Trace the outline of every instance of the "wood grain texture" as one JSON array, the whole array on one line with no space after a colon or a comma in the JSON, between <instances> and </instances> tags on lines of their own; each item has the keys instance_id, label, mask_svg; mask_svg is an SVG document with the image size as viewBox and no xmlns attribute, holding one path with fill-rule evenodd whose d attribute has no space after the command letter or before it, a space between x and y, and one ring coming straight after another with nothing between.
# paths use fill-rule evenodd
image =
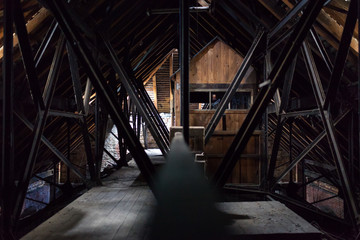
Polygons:
<instances>
[{"instance_id":1,"label":"wood grain texture","mask_svg":"<svg viewBox=\"0 0 360 240\"><path fill-rule=\"evenodd\" d=\"M26 240L40 240L85 239L89 240L102 239L143 239L147 233L148 219L149 215L155 204L155 200L150 190L142 180L139 180L140 173L133 163L130 168L124 168L112 175L110 181L104 181L104 185L99 187L94 187L25 236L21 239Z\"/></svg>"},{"instance_id":2,"label":"wood grain texture","mask_svg":"<svg viewBox=\"0 0 360 240\"><path fill-rule=\"evenodd\" d=\"M190 84L200 84L208 86L211 88L212 85L215 86L211 89L215 89L219 85L230 84L233 80L237 72L241 65L243 58L227 45L220 40L215 40L204 49L192 58L190 62ZM190 113L190 125L197 126L206 126L210 120L214 111L202 111L197 115L191 116L195 114L192 110ZM180 82L180 75L178 72L175 76L175 91L174 95L175 101L175 122L176 126L180 126L180 88L179 90ZM257 81L255 72L251 66L238 89L243 89L246 85L246 89L253 90ZM230 129L238 129L242 121L238 121L233 118L237 118L235 113L232 117L237 124L233 126L229 123ZM217 129L221 129L222 123L219 123ZM196 119L196 117L200 117L202 119Z\"/></svg>"},{"instance_id":3,"label":"wood grain texture","mask_svg":"<svg viewBox=\"0 0 360 240\"><path fill-rule=\"evenodd\" d=\"M107 179L102 187L94 187L21 239L23 240L47 240L84 239L88 240L131 239L149 239L152 221L149 220L155 206L155 200L150 190L139 176L140 172L132 161L129 168L123 168L116 172ZM228 239L311 239L320 239L320 232L281 203L274 201L260 202L223 202L215 204L219 210L230 214L232 221L227 227ZM158 157L151 159L157 164L163 164L164 160Z\"/></svg>"},{"instance_id":4,"label":"wood grain texture","mask_svg":"<svg viewBox=\"0 0 360 240\"><path fill-rule=\"evenodd\" d=\"M215 40L193 58L190 63L190 83L193 86L207 86L207 90L216 89L221 89L225 92L224 86L228 87L233 80L243 60L243 58L227 45L219 40ZM224 121L221 119L215 129L215 133L208 143L205 147L204 151L208 159L206 167L207 176L211 177L214 174L220 164L222 159L232 142L236 132L239 130L249 110L225 110L226 126L224 126ZM255 184L259 184L260 154L260 147L259 135L255 135L250 140L243 154L247 157L241 157L235 167L228 181L230 183ZM189 118L190 126L203 126L206 128L215 112L215 110L190 110ZM175 122L178 127L180 124L180 76L177 72L175 80ZM256 82L256 74L251 66L242 82L239 89L248 89L255 92ZM227 131L222 132L223 128Z\"/></svg>"},{"instance_id":5,"label":"wood grain texture","mask_svg":"<svg viewBox=\"0 0 360 240\"><path fill-rule=\"evenodd\" d=\"M236 236L249 237L244 239L321 239L321 232L314 227L309 223L286 207L284 204L276 201L257 201L255 202L231 202L218 204L218 208L223 211L238 217L234 217L233 223L228 228L229 234L232 236Z\"/></svg>"},{"instance_id":6,"label":"wood grain texture","mask_svg":"<svg viewBox=\"0 0 360 240\"><path fill-rule=\"evenodd\" d=\"M245 184L258 185L260 180L260 135L256 134L251 137L242 154L239 158L227 182L228 183ZM235 131L215 131L212 138L208 142L205 147L205 152L207 157L206 168L206 173L208 177L212 177L215 173L219 166L232 142L235 135Z\"/></svg>"}]
</instances>

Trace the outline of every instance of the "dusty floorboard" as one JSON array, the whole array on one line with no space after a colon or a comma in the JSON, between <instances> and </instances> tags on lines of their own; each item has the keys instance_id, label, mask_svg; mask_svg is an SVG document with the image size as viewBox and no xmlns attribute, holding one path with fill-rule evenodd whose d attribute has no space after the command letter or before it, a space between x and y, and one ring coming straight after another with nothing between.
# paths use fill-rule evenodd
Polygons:
<instances>
[{"instance_id":1,"label":"dusty floorboard","mask_svg":"<svg viewBox=\"0 0 360 240\"><path fill-rule=\"evenodd\" d=\"M240 236L247 237L247 239L302 239L320 239L321 232L294 212L281 203L276 201L258 201L254 202L231 202L219 203L218 206L219 210L232 215L233 220L231 225L228 229L230 236Z\"/></svg>"},{"instance_id":2,"label":"dusty floorboard","mask_svg":"<svg viewBox=\"0 0 360 240\"><path fill-rule=\"evenodd\" d=\"M55 240L72 239L76 240L123 239L146 239L149 234L149 218L155 206L154 196L142 179L139 171L133 162L130 167L123 168L109 176L101 187L94 187L31 232L22 238L22 240ZM232 224L228 226L231 239L319 239L320 232L310 224L279 202L271 201L267 202L234 202L218 203L219 209L232 215ZM161 163L161 158L155 158L155 163Z\"/></svg>"},{"instance_id":3,"label":"dusty floorboard","mask_svg":"<svg viewBox=\"0 0 360 240\"><path fill-rule=\"evenodd\" d=\"M21 239L26 240L45 240L80 239L92 240L105 239L143 239L147 233L147 221L150 211L156 203L151 191L141 179L139 170L133 165L114 173L103 182L103 186L98 187L94 187L28 234Z\"/></svg>"}]
</instances>

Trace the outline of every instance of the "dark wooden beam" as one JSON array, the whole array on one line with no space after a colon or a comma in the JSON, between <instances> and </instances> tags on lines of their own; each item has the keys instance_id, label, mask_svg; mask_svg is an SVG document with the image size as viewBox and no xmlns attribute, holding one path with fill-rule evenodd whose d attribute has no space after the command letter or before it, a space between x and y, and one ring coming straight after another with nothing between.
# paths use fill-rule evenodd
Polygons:
<instances>
[{"instance_id":1,"label":"dark wooden beam","mask_svg":"<svg viewBox=\"0 0 360 240\"><path fill-rule=\"evenodd\" d=\"M190 55L189 22L189 0L179 0L180 12L179 24L180 26L180 47L179 45L180 50L179 54L180 66L180 85L181 83L180 92L180 112L181 126L183 126L183 134L185 142L189 144L189 79Z\"/></svg>"},{"instance_id":2,"label":"dark wooden beam","mask_svg":"<svg viewBox=\"0 0 360 240\"><path fill-rule=\"evenodd\" d=\"M344 193L345 202L350 214L349 215L350 219L354 226L358 225L359 218L359 214L357 209L357 205L354 198L353 194L352 187L349 181L347 172L345 167L337 138L335 134L335 129L332 117L329 111L325 110L322 105L322 103L324 100L324 95L321 83L316 66L313 59L309 44L305 41L303 44L303 52L310 79L314 89L315 97L320 113L328 140L329 145L331 153L337 168L338 176L341 182L342 189Z\"/></svg>"},{"instance_id":3,"label":"dark wooden beam","mask_svg":"<svg viewBox=\"0 0 360 240\"><path fill-rule=\"evenodd\" d=\"M122 135L127 143L130 151L144 177L155 194L154 187L154 175L155 171L154 167L137 138L124 115L120 110L121 109L112 91L107 84L105 79L97 65L93 57L84 40L76 28L63 2L53 0L49 0L47 3L54 16L58 22L60 27L63 31L67 39L70 43L77 57L82 64L97 92L98 97L100 97L104 103L112 119L117 126L119 128L123 129Z\"/></svg>"},{"instance_id":4,"label":"dark wooden beam","mask_svg":"<svg viewBox=\"0 0 360 240\"><path fill-rule=\"evenodd\" d=\"M73 173L77 176L86 184L87 182L86 178L63 154L60 150L56 147L43 135L42 134L41 140L43 143L43 144L47 146L54 155L68 167L72 170ZM19 113L20 112L15 111L15 116L19 118L21 122L23 122L26 127L32 131L33 131L34 127L34 126L24 115Z\"/></svg>"},{"instance_id":5,"label":"dark wooden beam","mask_svg":"<svg viewBox=\"0 0 360 240\"><path fill-rule=\"evenodd\" d=\"M13 58L13 31L14 9L14 1L4 1L4 58L2 64L2 79L3 83L2 100L2 142L1 171L1 196L0 201L2 212L0 216L0 238L12 240L16 238L13 235L14 219L12 210L13 208L13 201L15 185L14 182L14 124L13 120L14 98L14 81Z\"/></svg>"},{"instance_id":6,"label":"dark wooden beam","mask_svg":"<svg viewBox=\"0 0 360 240\"><path fill-rule=\"evenodd\" d=\"M25 20L23 15L21 6L19 1L16 0L15 3L14 22L15 20L16 31L19 41L22 58L28 81L30 86L31 92L32 97L35 104L36 109L39 111L43 111L45 107L44 102L41 96L40 88L37 74L36 72L34 60L25 23Z\"/></svg>"},{"instance_id":7,"label":"dark wooden beam","mask_svg":"<svg viewBox=\"0 0 360 240\"><path fill-rule=\"evenodd\" d=\"M232 99L237 90L251 65L253 61L254 54L258 48L264 40L266 36L264 29L259 29L257 34L252 44L236 74L233 80L228 88L215 112L210 121L206 129L205 134L205 145L209 141L216 127L224 113L229 103Z\"/></svg>"},{"instance_id":8,"label":"dark wooden beam","mask_svg":"<svg viewBox=\"0 0 360 240\"><path fill-rule=\"evenodd\" d=\"M215 183L218 187L222 187L225 183L228 177L251 136L262 115L271 99L274 95L275 91L279 87L283 77L298 51L302 43L320 11L325 0L320 0L322 1L311 2L304 11L304 13L296 25L294 30L274 66L269 76L271 83L270 87L263 87L260 91L254 103L250 109L248 114L239 130L214 176Z\"/></svg>"},{"instance_id":9,"label":"dark wooden beam","mask_svg":"<svg viewBox=\"0 0 360 240\"><path fill-rule=\"evenodd\" d=\"M16 219L19 219L27 190L35 165L40 144L43 133L45 127L48 114L52 100L55 90L56 83L58 79L60 69L63 57L63 53L65 48L65 40L64 36L61 36L58 42L47 80L45 87L44 94L45 110L38 113L32 135L32 139L31 146L28 158L18 187L16 199L14 209L14 215Z\"/></svg>"},{"instance_id":10,"label":"dark wooden beam","mask_svg":"<svg viewBox=\"0 0 360 240\"><path fill-rule=\"evenodd\" d=\"M87 158L87 162L89 167L89 171L91 180L96 181L100 181L99 175L97 175L94 167L95 163L92 151L91 143L89 137L88 127L85 115L87 114L84 104L88 99L89 94L85 94L85 100L82 99L82 91L79 73L78 61L74 52L69 42L67 42L67 49L71 75L76 104L77 104L77 110L81 115L80 122L81 126L81 130L83 138L83 141ZM87 105L88 107L88 102Z\"/></svg>"},{"instance_id":11,"label":"dark wooden beam","mask_svg":"<svg viewBox=\"0 0 360 240\"><path fill-rule=\"evenodd\" d=\"M349 10L339 46L336 57L334 67L332 70L332 72L328 89L324 103L324 109L328 109L329 105L334 103L336 99L338 90L343 72L345 64L349 50L357 18L358 0L352 0L349 6Z\"/></svg>"}]
</instances>

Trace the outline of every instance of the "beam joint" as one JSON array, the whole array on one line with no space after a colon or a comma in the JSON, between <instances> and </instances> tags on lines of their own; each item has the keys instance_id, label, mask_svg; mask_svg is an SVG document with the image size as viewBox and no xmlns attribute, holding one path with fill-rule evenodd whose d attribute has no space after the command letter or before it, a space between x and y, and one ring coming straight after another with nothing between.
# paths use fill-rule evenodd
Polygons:
<instances>
[{"instance_id":1,"label":"beam joint","mask_svg":"<svg viewBox=\"0 0 360 240\"><path fill-rule=\"evenodd\" d=\"M234 167L240 155L245 148L247 143L256 127L261 117L272 97L273 97L276 90L280 85L283 77L298 51L310 28L315 21L322 7L324 0L313 1L308 4L302 16L296 25L294 30L279 56L278 60L275 64L269 76L269 80L271 81L270 87L263 87L260 91L254 103L250 109L248 114L239 130L214 176L214 182L217 187L221 187L225 184L227 179Z\"/></svg>"},{"instance_id":2,"label":"beam joint","mask_svg":"<svg viewBox=\"0 0 360 240\"><path fill-rule=\"evenodd\" d=\"M320 78L315 64L313 58L310 48L309 44L306 40L303 44L303 52L310 79L314 90L315 96L316 101L320 111L320 113L328 140L329 145L331 152L333 158L337 169L338 174L344 194L344 199L347 207L350 212L350 219L355 227L359 220L359 215L357 207L353 194L346 170L344 164L337 138L335 134L335 129L332 117L329 111L323 109L322 101L323 93Z\"/></svg>"},{"instance_id":3,"label":"beam joint","mask_svg":"<svg viewBox=\"0 0 360 240\"><path fill-rule=\"evenodd\" d=\"M76 28L70 16L66 7L62 1L50 0L47 3L54 16L67 39L70 43L78 59L82 64L85 70L96 90L98 97L102 100L108 111L112 119L119 129L123 129L122 134L129 147L129 149L145 179L154 193L154 176L155 170L153 165L137 138L124 115L120 110L121 109L112 91L107 84L105 79L95 61L84 40Z\"/></svg>"},{"instance_id":4,"label":"beam joint","mask_svg":"<svg viewBox=\"0 0 360 240\"><path fill-rule=\"evenodd\" d=\"M234 78L226 92L221 100L221 101L210 121L206 129L205 134L205 145L209 141L216 127L224 113L226 108L236 92L249 69L252 63L254 54L258 48L260 44L264 39L266 35L263 29L260 28L248 52L245 57Z\"/></svg>"}]
</instances>

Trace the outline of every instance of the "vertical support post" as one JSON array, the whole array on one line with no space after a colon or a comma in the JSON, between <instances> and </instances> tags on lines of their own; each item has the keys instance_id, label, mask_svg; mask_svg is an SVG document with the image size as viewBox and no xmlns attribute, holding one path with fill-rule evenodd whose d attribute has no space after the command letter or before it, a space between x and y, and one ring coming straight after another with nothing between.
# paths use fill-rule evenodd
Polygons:
<instances>
[{"instance_id":1,"label":"vertical support post","mask_svg":"<svg viewBox=\"0 0 360 240\"><path fill-rule=\"evenodd\" d=\"M181 81L181 101L180 105L181 111L180 110L181 120L181 124L183 127L183 132L184 138L186 143L189 144L189 59L190 55L189 22L189 0L179 0L180 12L180 52L181 72L180 74L181 78L180 83Z\"/></svg>"},{"instance_id":2,"label":"vertical support post","mask_svg":"<svg viewBox=\"0 0 360 240\"><path fill-rule=\"evenodd\" d=\"M85 114L84 105L82 97L82 92L80 78L79 74L78 63L75 55L71 47L69 42L67 42L66 47L68 55L69 62L71 75L76 104L77 106L77 111L80 113Z\"/></svg>"},{"instance_id":3,"label":"vertical support post","mask_svg":"<svg viewBox=\"0 0 360 240\"><path fill-rule=\"evenodd\" d=\"M280 148L280 142L282 137L282 133L283 127L285 123L286 119L282 120L281 116L279 115L277 118L277 126L274 140L273 145L270 161L268 170L267 177L268 182L271 182L273 179L276 166L277 157L279 148Z\"/></svg>"},{"instance_id":4,"label":"vertical support post","mask_svg":"<svg viewBox=\"0 0 360 240\"><path fill-rule=\"evenodd\" d=\"M263 118L264 125L264 129L263 130L264 134L263 154L263 158L261 166L261 188L263 189L265 185L267 177L268 159L268 139L269 135L268 133L269 129L268 124L269 119L268 118L268 108L266 108Z\"/></svg>"},{"instance_id":5,"label":"vertical support post","mask_svg":"<svg viewBox=\"0 0 360 240\"><path fill-rule=\"evenodd\" d=\"M137 135L140 142L140 137L142 122L142 118L138 111L137 112Z\"/></svg>"},{"instance_id":6,"label":"vertical support post","mask_svg":"<svg viewBox=\"0 0 360 240\"><path fill-rule=\"evenodd\" d=\"M131 103L132 108L131 106L132 121L132 125L135 135L137 131L136 130L137 125L136 124L136 107L134 103L133 102L132 100Z\"/></svg>"},{"instance_id":7,"label":"vertical support post","mask_svg":"<svg viewBox=\"0 0 360 240\"><path fill-rule=\"evenodd\" d=\"M280 113L282 113L285 111L287 111L289 103L290 96L292 85L293 80L296 67L297 57L297 55L296 55L290 67L285 76L285 79L284 84L282 90L281 102L280 107Z\"/></svg>"},{"instance_id":8,"label":"vertical support post","mask_svg":"<svg viewBox=\"0 0 360 240\"><path fill-rule=\"evenodd\" d=\"M293 121L291 118L288 124L289 124L289 162L291 163L293 158L292 157L292 133L293 125ZM290 176L289 181L292 182L293 182L293 170L290 171ZM294 173L297 174L297 173L298 172Z\"/></svg>"},{"instance_id":9,"label":"vertical support post","mask_svg":"<svg viewBox=\"0 0 360 240\"><path fill-rule=\"evenodd\" d=\"M351 184L354 184L354 167L355 169L354 162L354 111L352 111L350 115L350 122L348 126L348 150L349 168L348 166L349 177Z\"/></svg>"},{"instance_id":10,"label":"vertical support post","mask_svg":"<svg viewBox=\"0 0 360 240\"><path fill-rule=\"evenodd\" d=\"M261 183L261 189L265 190L268 168L268 142L269 132L268 134L269 129L268 122L269 124L268 111L268 107L267 107L264 114L263 118L264 126L264 141L263 148L264 146L263 153L263 160L261 166L261 178L262 176ZM263 60L263 82L266 82L268 78L269 68L268 63L268 59L271 52L269 51L265 51L265 56ZM265 49L268 49L269 39L267 36L265 43Z\"/></svg>"},{"instance_id":11,"label":"vertical support post","mask_svg":"<svg viewBox=\"0 0 360 240\"><path fill-rule=\"evenodd\" d=\"M86 115L88 114L89 105L89 101L91 89L91 84L87 81L84 100L82 98L82 94L80 78L79 74L78 63L75 54L72 49L69 42L67 42L66 47L67 49L71 75L77 108L78 112L82 113ZM95 181L96 179L94 168L94 161L90 139L87 125L87 121L84 115L80 121L83 139L87 161L89 168L90 176L91 180ZM84 105L86 101L86 108Z\"/></svg>"},{"instance_id":12,"label":"vertical support post","mask_svg":"<svg viewBox=\"0 0 360 240\"><path fill-rule=\"evenodd\" d=\"M281 99L279 89L277 89L274 95L274 96L273 100L274 98L275 109L276 115L278 115L282 112L280 112Z\"/></svg>"},{"instance_id":13,"label":"vertical support post","mask_svg":"<svg viewBox=\"0 0 360 240\"><path fill-rule=\"evenodd\" d=\"M205 145L209 141L217 125L224 113L229 103L233 97L241 83L247 72L251 64L252 64L253 56L258 47L263 39L266 35L263 29L259 29L259 30L250 48L245 57L234 78L226 92L223 97L220 103L211 119L205 132Z\"/></svg>"},{"instance_id":14,"label":"vertical support post","mask_svg":"<svg viewBox=\"0 0 360 240\"><path fill-rule=\"evenodd\" d=\"M272 181L273 176L274 178L274 173L276 164L277 156L280 145L281 138L282 134L282 130L286 120L281 117L281 115L278 115L277 120L278 124L276 130L275 138L274 140L272 152L269 166L269 170L267 176L269 181ZM297 55L296 55L290 67L285 76L285 81L283 87L281 102L281 104L279 104L279 113L281 113L285 110L287 109L290 96L291 86L292 86L293 76L295 71L296 61Z\"/></svg>"},{"instance_id":15,"label":"vertical support post","mask_svg":"<svg viewBox=\"0 0 360 240\"><path fill-rule=\"evenodd\" d=\"M100 101L98 97L96 97L95 102L95 173L96 177L98 174L96 173L100 172L99 168L99 164L98 164L102 156L100 156L101 148L101 130L102 126L101 120L100 105L99 101Z\"/></svg>"},{"instance_id":16,"label":"vertical support post","mask_svg":"<svg viewBox=\"0 0 360 240\"><path fill-rule=\"evenodd\" d=\"M87 158L87 162L89 166L90 177L92 181L95 181L100 180L96 178L96 177L94 165L94 159L92 151L91 142L89 136L87 121L85 116L82 116L84 117L80 120L82 133L84 144L86 154Z\"/></svg>"},{"instance_id":17,"label":"vertical support post","mask_svg":"<svg viewBox=\"0 0 360 240\"><path fill-rule=\"evenodd\" d=\"M303 196L302 195L303 199L304 200L306 201L307 199L307 186L306 182L305 169L305 163L303 160L301 163L302 180L302 184L303 192L302 190Z\"/></svg>"},{"instance_id":18,"label":"vertical support post","mask_svg":"<svg viewBox=\"0 0 360 240\"><path fill-rule=\"evenodd\" d=\"M105 142L108 120L108 115L105 108L102 106L101 105L102 110L101 114L101 118L102 126L101 124L100 146L99 159L97 163L96 162L97 167L96 172L97 179L100 183L101 171L102 163L102 159L104 151L111 157L113 156L105 149Z\"/></svg>"},{"instance_id":19,"label":"vertical support post","mask_svg":"<svg viewBox=\"0 0 360 240\"><path fill-rule=\"evenodd\" d=\"M101 172L102 160L104 149L106 132L107 122L107 114L105 113L105 109L103 108L101 98L100 100L97 96L95 102L95 128L96 126L95 135L95 146L96 144L95 153L95 172L96 180L100 182L100 176Z\"/></svg>"},{"instance_id":20,"label":"vertical support post","mask_svg":"<svg viewBox=\"0 0 360 240\"><path fill-rule=\"evenodd\" d=\"M117 128L119 144L119 153L120 157L119 162L119 166L128 166L126 158L126 150L127 148L121 133L122 129ZM127 94L124 85L122 84L120 89L120 93L119 100L122 111L127 119L129 120L128 117L128 111Z\"/></svg>"},{"instance_id":21,"label":"vertical support post","mask_svg":"<svg viewBox=\"0 0 360 240\"><path fill-rule=\"evenodd\" d=\"M53 161L53 183L55 184L51 184L50 187L50 203L52 203L56 198L56 192L57 176L58 176L57 169L57 162L55 161Z\"/></svg>"},{"instance_id":22,"label":"vertical support post","mask_svg":"<svg viewBox=\"0 0 360 240\"><path fill-rule=\"evenodd\" d=\"M2 115L2 152L1 173L1 196L0 200L2 211L0 225L1 223L0 234L0 238L9 239L15 239L12 235L12 228L14 224L14 219L12 214L14 190L14 137L13 114L13 109L14 105L13 100L14 85L13 81L14 77L13 68L13 29L14 7L13 1L4 1L4 59L2 64L3 90L2 94L3 98Z\"/></svg>"},{"instance_id":23,"label":"vertical support post","mask_svg":"<svg viewBox=\"0 0 360 240\"><path fill-rule=\"evenodd\" d=\"M147 126L145 122L143 124L143 132L144 144L144 148L147 149L148 149L147 133Z\"/></svg>"},{"instance_id":24,"label":"vertical support post","mask_svg":"<svg viewBox=\"0 0 360 240\"><path fill-rule=\"evenodd\" d=\"M70 163L71 161L70 153L71 151L71 132L70 119L67 119L67 157L69 161ZM70 177L70 169L68 165L66 168L66 178L67 176L66 182L67 184L71 184Z\"/></svg>"}]
</instances>

